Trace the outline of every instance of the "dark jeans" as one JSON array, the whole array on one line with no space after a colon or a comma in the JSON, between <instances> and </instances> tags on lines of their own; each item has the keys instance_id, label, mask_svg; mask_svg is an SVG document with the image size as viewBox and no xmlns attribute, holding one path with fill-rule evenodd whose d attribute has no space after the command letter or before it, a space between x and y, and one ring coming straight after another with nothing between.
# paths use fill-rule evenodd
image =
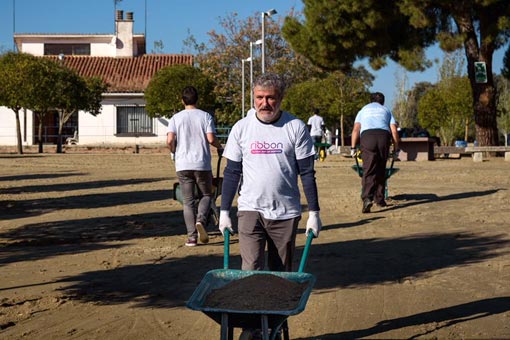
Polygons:
<instances>
[{"instance_id":1,"label":"dark jeans","mask_svg":"<svg viewBox=\"0 0 510 340\"><path fill-rule=\"evenodd\" d=\"M179 180L183 202L183 213L188 237L197 237L197 231L195 225L198 221L205 225L206 219L210 208L213 195L212 186L212 171L204 171L186 170L184 171L178 171L177 174ZM198 202L198 206L196 206L196 202L197 196L201 196ZM198 188L199 192L195 189Z\"/></svg>"},{"instance_id":2,"label":"dark jeans","mask_svg":"<svg viewBox=\"0 0 510 340\"><path fill-rule=\"evenodd\" d=\"M361 135L360 142L361 157L363 162L362 192L361 196L362 200L369 199L375 201L375 203L382 203L385 199L386 164L389 154L389 149L391 141L391 134L387 131L381 129L365 130Z\"/></svg>"}]
</instances>

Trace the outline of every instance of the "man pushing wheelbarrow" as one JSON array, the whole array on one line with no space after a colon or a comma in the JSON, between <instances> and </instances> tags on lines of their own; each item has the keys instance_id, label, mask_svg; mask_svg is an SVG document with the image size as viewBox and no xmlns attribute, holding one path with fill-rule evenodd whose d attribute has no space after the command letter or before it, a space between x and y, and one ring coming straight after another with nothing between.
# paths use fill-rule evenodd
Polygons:
<instances>
[{"instance_id":1,"label":"man pushing wheelbarrow","mask_svg":"<svg viewBox=\"0 0 510 340\"><path fill-rule=\"evenodd\" d=\"M233 232L232 222L229 215L233 200L239 188L239 195L237 199L239 244L243 271L265 270L266 265L265 248L268 247L267 266L270 271L291 272L298 226L301 219L301 207L298 177L300 177L308 205L308 219L306 225L306 234L318 237L321 227L317 188L315 179L314 160L315 154L313 142L304 122L287 112L281 111L280 107L285 91L285 84L282 77L271 73L266 73L259 76L254 83L253 97L256 114L247 116L234 125L229 135L223 155L226 159L226 165L223 176L219 228L223 235ZM244 333L252 331L246 329Z\"/></svg>"},{"instance_id":2,"label":"man pushing wheelbarrow","mask_svg":"<svg viewBox=\"0 0 510 340\"><path fill-rule=\"evenodd\" d=\"M389 150L392 143L394 151L392 157L398 157L399 147L399 137L397 129L397 123L389 109L384 106L384 95L378 91L370 95L370 103L364 106L358 113L355 119L351 140L351 156L357 157L357 145L359 140L363 170L362 179L362 191L361 195L362 203L362 213L368 213L374 203L381 207L386 206L385 195L385 189L387 177L386 162L390 155Z\"/></svg>"},{"instance_id":3,"label":"man pushing wheelbarrow","mask_svg":"<svg viewBox=\"0 0 510 340\"><path fill-rule=\"evenodd\" d=\"M217 137L213 117L208 113L197 108L198 92L194 86L188 86L183 89L181 98L185 108L171 117L167 131L167 144L171 153L175 153L175 168L179 183L179 192L183 205L183 214L187 232L187 238L185 245L191 247L196 246L199 239L202 244L209 243L209 237L205 228L207 224L207 218L211 210L212 200L216 198L213 187L210 144L217 148L220 160L223 148ZM174 186L174 197L177 198L177 187ZM200 194L196 195L198 190Z\"/></svg>"}]
</instances>

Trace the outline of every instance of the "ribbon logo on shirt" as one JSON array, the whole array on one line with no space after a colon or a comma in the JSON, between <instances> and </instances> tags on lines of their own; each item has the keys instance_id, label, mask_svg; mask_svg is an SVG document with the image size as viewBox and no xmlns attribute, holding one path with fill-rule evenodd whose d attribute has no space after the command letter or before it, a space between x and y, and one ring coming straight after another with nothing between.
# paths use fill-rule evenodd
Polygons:
<instances>
[{"instance_id":1,"label":"ribbon logo on shirt","mask_svg":"<svg viewBox=\"0 0 510 340\"><path fill-rule=\"evenodd\" d=\"M279 142L266 142L256 141L252 143L251 143L250 147L252 155L253 154L273 154L282 153L283 151L283 143Z\"/></svg>"}]
</instances>

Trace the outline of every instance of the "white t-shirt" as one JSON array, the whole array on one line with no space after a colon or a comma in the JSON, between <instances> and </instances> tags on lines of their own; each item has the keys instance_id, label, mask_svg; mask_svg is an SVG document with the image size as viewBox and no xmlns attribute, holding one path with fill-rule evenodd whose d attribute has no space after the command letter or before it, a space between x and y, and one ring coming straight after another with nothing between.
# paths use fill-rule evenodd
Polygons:
<instances>
[{"instance_id":1,"label":"white t-shirt","mask_svg":"<svg viewBox=\"0 0 510 340\"><path fill-rule=\"evenodd\" d=\"M251 108L247 111L246 116L248 116L252 114L256 114L256 110L255 108Z\"/></svg>"},{"instance_id":2,"label":"white t-shirt","mask_svg":"<svg viewBox=\"0 0 510 340\"><path fill-rule=\"evenodd\" d=\"M324 121L322 117L318 115L313 115L308 119L308 123L307 124L311 126L310 133L311 136L322 136L322 126L324 125Z\"/></svg>"},{"instance_id":3,"label":"white t-shirt","mask_svg":"<svg viewBox=\"0 0 510 340\"><path fill-rule=\"evenodd\" d=\"M190 170L207 171L212 170L210 145L207 139L207 133L216 133L214 122L212 116L208 113L199 109L185 109L173 115L169 122L167 129L167 133L172 132L176 134L176 140L175 163L176 171Z\"/></svg>"},{"instance_id":4,"label":"white t-shirt","mask_svg":"<svg viewBox=\"0 0 510 340\"><path fill-rule=\"evenodd\" d=\"M266 219L279 220L293 218L301 215L300 193L298 185L297 161L314 155L313 142L304 122L287 112L282 112L280 119L272 124L265 124L259 121L255 115L250 115L235 124L230 133L224 151L223 156L235 162L242 162L243 170L242 183L238 200L238 211L259 211Z\"/></svg>"}]
</instances>

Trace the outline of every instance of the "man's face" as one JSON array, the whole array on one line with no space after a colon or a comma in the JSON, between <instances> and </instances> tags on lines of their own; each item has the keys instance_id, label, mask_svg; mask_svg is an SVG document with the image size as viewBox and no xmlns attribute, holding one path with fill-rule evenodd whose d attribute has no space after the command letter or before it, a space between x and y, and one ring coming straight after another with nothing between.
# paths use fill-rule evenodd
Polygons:
<instances>
[{"instance_id":1,"label":"man's face","mask_svg":"<svg viewBox=\"0 0 510 340\"><path fill-rule=\"evenodd\" d=\"M273 88L264 88L257 86L254 89L254 105L257 112L257 118L264 122L269 123L276 121L280 116L280 107L281 101L280 94Z\"/></svg>"}]
</instances>

